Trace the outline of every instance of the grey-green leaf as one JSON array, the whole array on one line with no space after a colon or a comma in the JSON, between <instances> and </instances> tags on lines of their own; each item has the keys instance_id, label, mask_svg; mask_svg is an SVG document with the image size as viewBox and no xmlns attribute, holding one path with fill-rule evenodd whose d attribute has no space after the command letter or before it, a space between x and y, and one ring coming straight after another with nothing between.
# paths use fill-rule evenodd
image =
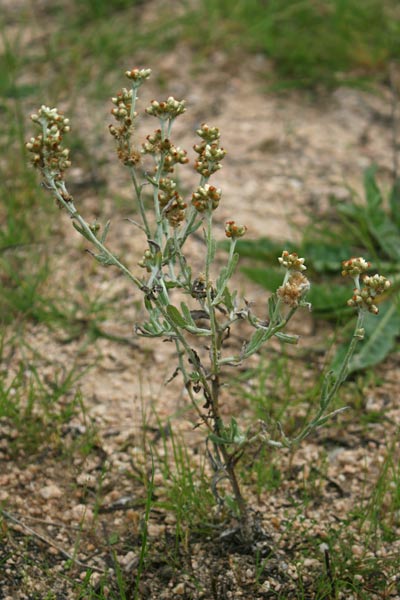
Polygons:
<instances>
[{"instance_id":1,"label":"grey-green leaf","mask_svg":"<svg viewBox=\"0 0 400 600\"><path fill-rule=\"evenodd\" d=\"M192 317L191 312L187 305L183 302L181 302L181 308L183 316L187 324L193 326L191 327L196 327L196 324Z\"/></svg>"},{"instance_id":2,"label":"grey-green leaf","mask_svg":"<svg viewBox=\"0 0 400 600\"><path fill-rule=\"evenodd\" d=\"M170 304L166 307L166 308L168 315L175 325L179 327L185 328L187 327L187 323L184 318L176 307Z\"/></svg>"},{"instance_id":3,"label":"grey-green leaf","mask_svg":"<svg viewBox=\"0 0 400 600\"><path fill-rule=\"evenodd\" d=\"M110 220L108 220L105 226L101 236L101 243L104 244L106 240L109 231L110 225Z\"/></svg>"}]
</instances>

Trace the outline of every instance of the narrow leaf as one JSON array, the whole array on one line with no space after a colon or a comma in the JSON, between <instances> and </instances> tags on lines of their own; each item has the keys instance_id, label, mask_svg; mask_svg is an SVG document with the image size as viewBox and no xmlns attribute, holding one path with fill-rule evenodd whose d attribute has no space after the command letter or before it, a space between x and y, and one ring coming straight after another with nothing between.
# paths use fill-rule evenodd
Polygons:
<instances>
[{"instance_id":1,"label":"narrow leaf","mask_svg":"<svg viewBox=\"0 0 400 600\"><path fill-rule=\"evenodd\" d=\"M110 266L114 264L114 261L106 255L104 254L97 254L99 255L95 255L95 259L101 264L104 266Z\"/></svg>"},{"instance_id":2,"label":"narrow leaf","mask_svg":"<svg viewBox=\"0 0 400 600\"><path fill-rule=\"evenodd\" d=\"M282 332L277 332L275 335L281 342L295 345L296 344L298 343L299 337L298 335L294 335L286 334Z\"/></svg>"},{"instance_id":3,"label":"narrow leaf","mask_svg":"<svg viewBox=\"0 0 400 600\"><path fill-rule=\"evenodd\" d=\"M210 440L218 445L224 444L225 445L233 443L231 441L231 440L221 438L215 434L211 433L207 436Z\"/></svg>"},{"instance_id":4,"label":"narrow leaf","mask_svg":"<svg viewBox=\"0 0 400 600\"><path fill-rule=\"evenodd\" d=\"M226 286L224 292L223 297L224 303L229 312L232 312L234 309L234 303L233 301L234 299L229 290Z\"/></svg>"},{"instance_id":5,"label":"narrow leaf","mask_svg":"<svg viewBox=\"0 0 400 600\"><path fill-rule=\"evenodd\" d=\"M245 359L257 351L261 346L263 342L263 339L267 331L262 329L257 329L251 337L249 342L246 347L243 356Z\"/></svg>"},{"instance_id":6,"label":"narrow leaf","mask_svg":"<svg viewBox=\"0 0 400 600\"><path fill-rule=\"evenodd\" d=\"M108 220L105 226L101 236L101 240L100 240L103 245L105 242L109 231L110 225L110 220Z\"/></svg>"},{"instance_id":7,"label":"narrow leaf","mask_svg":"<svg viewBox=\"0 0 400 600\"><path fill-rule=\"evenodd\" d=\"M186 328L187 324L185 320L176 307L170 304L166 307L166 308L168 315L175 325L179 327Z\"/></svg>"},{"instance_id":8,"label":"narrow leaf","mask_svg":"<svg viewBox=\"0 0 400 600\"><path fill-rule=\"evenodd\" d=\"M192 317L191 311L190 310L187 305L183 302L181 302L181 310L186 323L196 328L196 324Z\"/></svg>"}]
</instances>

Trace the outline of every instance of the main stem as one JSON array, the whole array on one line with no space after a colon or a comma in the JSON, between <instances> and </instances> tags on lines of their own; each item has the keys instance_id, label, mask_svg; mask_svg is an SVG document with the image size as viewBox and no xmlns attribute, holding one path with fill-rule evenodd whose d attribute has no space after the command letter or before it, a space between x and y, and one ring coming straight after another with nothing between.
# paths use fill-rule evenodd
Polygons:
<instances>
[{"instance_id":1,"label":"main stem","mask_svg":"<svg viewBox=\"0 0 400 600\"><path fill-rule=\"evenodd\" d=\"M210 208L207 216L205 236L207 249L205 270L206 282L207 304L210 319L211 339L210 359L211 363L211 410L215 433L219 437L223 437L223 423L220 415L219 398L220 381L219 380L220 369L219 360L222 342L220 329L216 317L212 294L212 283L210 277L210 269L213 257L212 218L212 212ZM246 503L241 491L235 468L235 461L225 445L222 444L217 447L223 458L224 465L240 515L241 527L243 536L246 540L250 537L249 516Z\"/></svg>"}]
</instances>

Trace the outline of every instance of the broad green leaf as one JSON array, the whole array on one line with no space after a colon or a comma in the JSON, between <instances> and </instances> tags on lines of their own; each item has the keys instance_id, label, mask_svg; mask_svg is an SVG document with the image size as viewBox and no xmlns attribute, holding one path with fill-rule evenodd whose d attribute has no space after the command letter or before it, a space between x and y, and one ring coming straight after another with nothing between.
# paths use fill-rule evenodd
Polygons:
<instances>
[{"instance_id":1,"label":"broad green leaf","mask_svg":"<svg viewBox=\"0 0 400 600\"><path fill-rule=\"evenodd\" d=\"M392 188L391 193L389 199L391 214L393 221L396 225L400 234L400 178L397 178Z\"/></svg>"},{"instance_id":2,"label":"broad green leaf","mask_svg":"<svg viewBox=\"0 0 400 600\"><path fill-rule=\"evenodd\" d=\"M376 173L377 167L374 165L365 170L364 175L364 186L368 208L371 211L378 209L382 206L382 196L379 188L377 184L375 175Z\"/></svg>"},{"instance_id":3,"label":"broad green leaf","mask_svg":"<svg viewBox=\"0 0 400 600\"><path fill-rule=\"evenodd\" d=\"M366 212L369 230L376 242L386 254L390 258L400 259L400 230L396 224L383 209L383 199L375 178L376 167L372 167L366 170L364 179L365 191L367 202L367 208Z\"/></svg>"},{"instance_id":4,"label":"broad green leaf","mask_svg":"<svg viewBox=\"0 0 400 600\"><path fill-rule=\"evenodd\" d=\"M278 287L282 284L283 274L281 270L276 269L263 267L264 268L256 267L244 267L240 270L243 272L253 281L259 284L263 287L271 291L276 291Z\"/></svg>"},{"instance_id":5,"label":"broad green leaf","mask_svg":"<svg viewBox=\"0 0 400 600\"><path fill-rule=\"evenodd\" d=\"M260 238L256 240L239 240L236 247L241 257L248 257L252 259L256 259L270 262L272 264L277 264L277 257L281 255L282 249L291 247L293 244L286 241L278 242L273 241L268 238ZM226 244L226 249L229 249L229 244Z\"/></svg>"},{"instance_id":6,"label":"broad green leaf","mask_svg":"<svg viewBox=\"0 0 400 600\"><path fill-rule=\"evenodd\" d=\"M395 344L396 338L400 333L400 313L398 305L393 302L381 307L378 315L367 314L364 324L365 335L364 340L360 341L352 358L349 364L349 373L365 369L373 366L383 361L390 352ZM338 350L332 362L332 369L337 372L347 351L348 344L344 344L338 348Z\"/></svg>"},{"instance_id":7,"label":"broad green leaf","mask_svg":"<svg viewBox=\"0 0 400 600\"><path fill-rule=\"evenodd\" d=\"M342 261L348 259L352 254L352 250L350 246L342 243L338 244L321 242L305 241L301 246L301 255L305 257L307 266L319 273L331 272L336 273L340 273Z\"/></svg>"},{"instance_id":8,"label":"broad green leaf","mask_svg":"<svg viewBox=\"0 0 400 600\"><path fill-rule=\"evenodd\" d=\"M374 236L377 242L385 253L390 259L400 260L400 232L394 223L385 215L385 219L379 224L371 226L371 232Z\"/></svg>"}]
</instances>

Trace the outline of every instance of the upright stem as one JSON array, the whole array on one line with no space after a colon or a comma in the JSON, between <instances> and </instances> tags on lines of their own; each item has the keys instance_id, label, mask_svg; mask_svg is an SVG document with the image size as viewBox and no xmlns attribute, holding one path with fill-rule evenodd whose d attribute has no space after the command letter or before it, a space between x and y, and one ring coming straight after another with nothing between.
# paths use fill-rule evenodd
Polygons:
<instances>
[{"instance_id":1,"label":"upright stem","mask_svg":"<svg viewBox=\"0 0 400 600\"><path fill-rule=\"evenodd\" d=\"M207 307L210 319L211 339L210 360L211 358L211 409L215 432L219 438L223 432L223 423L220 415L219 396L220 383L219 379L220 371L220 364L219 359L221 348L221 332L216 318L215 309L212 296L212 283L210 277L210 269L213 257L213 251L214 241L212 237L212 212L210 208L207 215L206 228L206 243L207 249L205 270L207 301ZM226 472L228 476L236 503L240 513L241 526L243 534L246 539L249 537L249 517L246 503L241 492L237 476L235 470L235 463L225 444L221 444L218 448L222 455Z\"/></svg>"},{"instance_id":2,"label":"upright stem","mask_svg":"<svg viewBox=\"0 0 400 600\"><path fill-rule=\"evenodd\" d=\"M296 445L304 439L317 427L321 425L321 420L326 419L326 412L340 387L347 377L348 367L357 345L361 338L359 331L362 327L365 316L365 311L359 310L358 317L353 336L341 365L339 372L336 376L333 384L324 395L324 391L321 392L320 407L316 415L312 420L290 443L291 446ZM337 415L338 410L333 413L330 413L331 417L336 412Z\"/></svg>"}]
</instances>

